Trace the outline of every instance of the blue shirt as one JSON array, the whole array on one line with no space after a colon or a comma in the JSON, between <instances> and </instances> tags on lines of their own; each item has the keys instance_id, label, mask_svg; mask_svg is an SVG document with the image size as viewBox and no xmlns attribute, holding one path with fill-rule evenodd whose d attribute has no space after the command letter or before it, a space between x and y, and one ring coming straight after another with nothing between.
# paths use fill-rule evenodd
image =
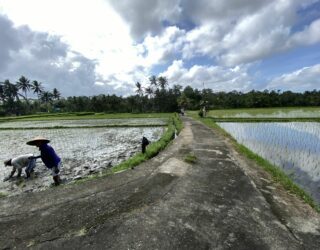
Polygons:
<instances>
[{"instance_id":1,"label":"blue shirt","mask_svg":"<svg viewBox=\"0 0 320 250\"><path fill-rule=\"evenodd\" d=\"M46 166L48 168L56 167L60 163L61 159L55 152L53 148L50 145L46 144L42 144L39 149L40 149L41 157L41 158L43 162Z\"/></svg>"}]
</instances>

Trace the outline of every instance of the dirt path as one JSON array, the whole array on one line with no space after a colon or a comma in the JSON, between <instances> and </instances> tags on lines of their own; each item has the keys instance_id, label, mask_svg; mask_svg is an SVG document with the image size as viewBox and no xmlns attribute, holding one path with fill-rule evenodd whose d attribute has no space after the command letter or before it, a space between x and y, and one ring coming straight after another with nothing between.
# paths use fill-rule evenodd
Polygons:
<instances>
[{"instance_id":1,"label":"dirt path","mask_svg":"<svg viewBox=\"0 0 320 250\"><path fill-rule=\"evenodd\" d=\"M279 186L271 181L270 177L253 164L237 154L230 146L228 141L198 122L185 118L185 128L172 145L156 157L134 169L102 179L98 179L78 185L69 185L44 191L0 199L0 249L24 249L28 247L35 249L208 249L317 249L320 244L320 216L298 199L288 194ZM188 153L194 153L197 158L196 164L188 164L183 160Z\"/></svg>"}]
</instances>

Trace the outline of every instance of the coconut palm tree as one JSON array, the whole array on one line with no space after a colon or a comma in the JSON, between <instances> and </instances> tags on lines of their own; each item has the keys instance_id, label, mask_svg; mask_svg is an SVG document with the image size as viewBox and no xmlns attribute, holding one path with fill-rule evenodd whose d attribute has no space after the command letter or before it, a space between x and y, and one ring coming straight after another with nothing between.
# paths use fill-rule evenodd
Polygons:
<instances>
[{"instance_id":1,"label":"coconut palm tree","mask_svg":"<svg viewBox=\"0 0 320 250\"><path fill-rule=\"evenodd\" d=\"M47 104L47 103L52 102L53 98L53 94L51 92L47 91L43 91L41 94L41 101Z\"/></svg>"},{"instance_id":2,"label":"coconut palm tree","mask_svg":"<svg viewBox=\"0 0 320 250\"><path fill-rule=\"evenodd\" d=\"M137 86L136 93L140 96L142 96L143 92L143 89L141 84L139 83L141 82L136 82L136 88Z\"/></svg>"},{"instance_id":3,"label":"coconut palm tree","mask_svg":"<svg viewBox=\"0 0 320 250\"><path fill-rule=\"evenodd\" d=\"M151 87L147 87L146 89L145 87L145 91L149 98L152 97L153 93L154 93L152 88Z\"/></svg>"},{"instance_id":4,"label":"coconut palm tree","mask_svg":"<svg viewBox=\"0 0 320 250\"><path fill-rule=\"evenodd\" d=\"M168 81L166 77L164 77L160 76L158 79L158 84L162 90L166 88L168 85Z\"/></svg>"},{"instance_id":5,"label":"coconut palm tree","mask_svg":"<svg viewBox=\"0 0 320 250\"><path fill-rule=\"evenodd\" d=\"M44 90L43 86L42 88L42 83L35 80L32 83L31 89L32 89L34 94L37 94L38 100L40 99L41 95L41 94Z\"/></svg>"},{"instance_id":6,"label":"coconut palm tree","mask_svg":"<svg viewBox=\"0 0 320 250\"><path fill-rule=\"evenodd\" d=\"M47 110L48 113L51 105L50 104L53 100L53 94L51 92L47 91L43 91L41 94L40 100L41 98L42 103L44 103Z\"/></svg>"},{"instance_id":7,"label":"coconut palm tree","mask_svg":"<svg viewBox=\"0 0 320 250\"><path fill-rule=\"evenodd\" d=\"M61 93L55 88L54 87L52 95L53 99L58 100L60 99Z\"/></svg>"},{"instance_id":8,"label":"coconut palm tree","mask_svg":"<svg viewBox=\"0 0 320 250\"><path fill-rule=\"evenodd\" d=\"M0 101L4 101L5 96L4 93L4 83L2 82L0 82Z\"/></svg>"},{"instance_id":9,"label":"coconut palm tree","mask_svg":"<svg viewBox=\"0 0 320 250\"><path fill-rule=\"evenodd\" d=\"M5 80L3 84L3 88L4 98L6 99L17 100L18 102L19 98L19 90L17 85L16 84L12 84L9 80Z\"/></svg>"},{"instance_id":10,"label":"coconut palm tree","mask_svg":"<svg viewBox=\"0 0 320 250\"><path fill-rule=\"evenodd\" d=\"M156 76L152 75L149 79L150 83L150 87L153 88L157 88L158 86L157 80Z\"/></svg>"},{"instance_id":11,"label":"coconut palm tree","mask_svg":"<svg viewBox=\"0 0 320 250\"><path fill-rule=\"evenodd\" d=\"M27 91L29 91L29 90L32 85L30 84L30 80L23 76L21 76L18 81L19 82L16 82L18 90L22 90L23 91L25 95L24 96L27 101Z\"/></svg>"}]
</instances>

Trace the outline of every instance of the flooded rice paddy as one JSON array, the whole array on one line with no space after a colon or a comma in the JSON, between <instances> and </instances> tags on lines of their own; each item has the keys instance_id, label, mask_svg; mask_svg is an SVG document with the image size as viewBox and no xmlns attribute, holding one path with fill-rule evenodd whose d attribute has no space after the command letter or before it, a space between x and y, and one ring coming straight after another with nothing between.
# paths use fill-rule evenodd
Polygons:
<instances>
[{"instance_id":1,"label":"flooded rice paddy","mask_svg":"<svg viewBox=\"0 0 320 250\"><path fill-rule=\"evenodd\" d=\"M104 170L112 167L129 158L133 155L141 150L141 142L142 136L146 136L151 142L157 141L162 135L166 128L162 126L156 127L134 127L82 128L71 128L80 124L90 124L94 126L98 124L110 122L105 119L99 121L93 120L71 120L66 123L58 121L45 121L45 127L63 123L66 126L70 126L70 128L58 129L46 129L39 127L39 129L8 130L0 129L0 147L1 151L0 158L1 162L0 181L0 192L9 195L25 192L30 192L44 189L52 184L52 179L50 171L45 167L40 159L38 159L33 177L29 180L13 178L11 181L3 182L4 177L9 175L11 171L11 167L3 167L3 161L21 154L33 153L35 155L39 155L39 151L37 147L26 145L26 142L36 136L43 136L51 140L50 144L62 159L63 163L63 167L61 175L65 182L75 180ZM39 121L28 122L13 122L17 126L21 125L33 127L39 125ZM158 123L161 119L144 119L144 124L153 124ZM137 121L120 121L121 124L133 124ZM139 119L140 125L143 119ZM22 175L25 175L23 170Z\"/></svg>"},{"instance_id":2,"label":"flooded rice paddy","mask_svg":"<svg viewBox=\"0 0 320 250\"><path fill-rule=\"evenodd\" d=\"M233 115L224 115L223 118L228 118L232 117L237 118L316 118L320 117L320 112L316 112L308 111L308 112L301 110L294 110L296 111L292 111L286 112L278 111L273 113L267 114L252 114L244 112Z\"/></svg>"},{"instance_id":3,"label":"flooded rice paddy","mask_svg":"<svg viewBox=\"0 0 320 250\"><path fill-rule=\"evenodd\" d=\"M43 128L66 127L80 127L101 126L120 126L122 125L131 126L146 125L144 126L153 125L163 126L167 124L168 120L163 118L154 118L150 119L138 118L132 119L98 119L64 120L52 120L30 121L20 121L6 122L0 123L0 129L21 128Z\"/></svg>"},{"instance_id":4,"label":"flooded rice paddy","mask_svg":"<svg viewBox=\"0 0 320 250\"><path fill-rule=\"evenodd\" d=\"M239 143L244 145L252 151L283 169L294 181L304 189L320 204L320 123L312 122L290 122L288 123L218 123L218 125L232 135Z\"/></svg>"},{"instance_id":5,"label":"flooded rice paddy","mask_svg":"<svg viewBox=\"0 0 320 250\"><path fill-rule=\"evenodd\" d=\"M320 109L318 108L285 109L286 108L263 108L257 109L237 109L215 110L211 110L208 115L209 117L220 118L320 118Z\"/></svg>"}]
</instances>

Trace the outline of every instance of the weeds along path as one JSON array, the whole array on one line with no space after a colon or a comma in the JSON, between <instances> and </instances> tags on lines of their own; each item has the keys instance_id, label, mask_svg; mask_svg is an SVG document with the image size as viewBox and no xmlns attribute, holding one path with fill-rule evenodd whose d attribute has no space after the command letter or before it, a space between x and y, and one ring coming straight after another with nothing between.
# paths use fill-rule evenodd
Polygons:
<instances>
[{"instance_id":1,"label":"weeds along path","mask_svg":"<svg viewBox=\"0 0 320 250\"><path fill-rule=\"evenodd\" d=\"M232 149L227 140L202 124L188 118L184 118L185 128L169 147L157 156L135 168L121 173L75 185L67 185L36 193L30 193L0 199L0 249L16 248L21 249L28 247L35 249L207 249L316 249L320 244L319 215L298 199L288 194L279 186L273 183L268 175L239 155ZM184 159L193 159L188 164Z\"/></svg>"}]
</instances>

